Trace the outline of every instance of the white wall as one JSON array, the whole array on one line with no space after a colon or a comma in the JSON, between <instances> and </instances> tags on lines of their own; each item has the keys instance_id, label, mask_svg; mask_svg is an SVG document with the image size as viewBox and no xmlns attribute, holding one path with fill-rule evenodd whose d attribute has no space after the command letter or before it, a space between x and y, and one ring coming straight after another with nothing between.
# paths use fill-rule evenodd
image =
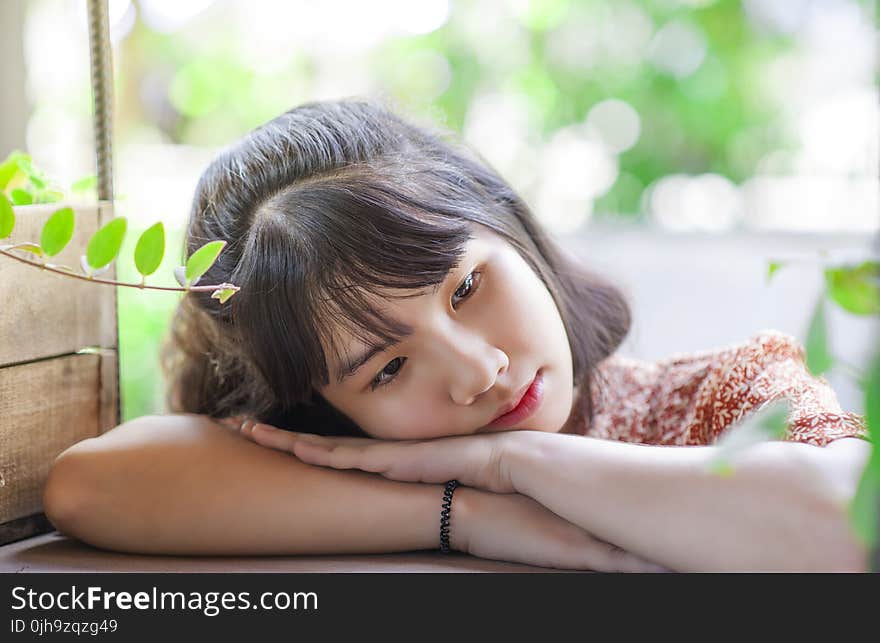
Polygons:
<instances>
[{"instance_id":1,"label":"white wall","mask_svg":"<svg viewBox=\"0 0 880 643\"><path fill-rule=\"evenodd\" d=\"M854 235L796 235L784 233L736 233L716 237L705 235L675 235L652 229L607 228L594 225L577 238L562 241L563 246L584 259L591 267L612 277L630 296L635 318L630 334L620 350L622 354L644 359L657 359L681 351L696 351L745 340L765 327L786 332L805 342L809 321L823 283L819 264L793 264L778 270L770 284L766 284L767 258L797 254L808 256L823 248L839 256L863 255L872 249L871 237ZM880 345L880 319L853 316L830 303L826 308L833 353L852 364L863 367L874 347ZM863 412L862 394L845 371L826 374L845 410ZM874 255L880 255L880 238L873 240Z\"/></svg>"},{"instance_id":2,"label":"white wall","mask_svg":"<svg viewBox=\"0 0 880 643\"><path fill-rule=\"evenodd\" d=\"M25 88L25 69L23 45L24 0L3 0L0 4L0 26L2 33L0 40L0 85L3 90L3 98L0 107L0 161L15 149L25 150L25 134L29 108Z\"/></svg>"}]
</instances>

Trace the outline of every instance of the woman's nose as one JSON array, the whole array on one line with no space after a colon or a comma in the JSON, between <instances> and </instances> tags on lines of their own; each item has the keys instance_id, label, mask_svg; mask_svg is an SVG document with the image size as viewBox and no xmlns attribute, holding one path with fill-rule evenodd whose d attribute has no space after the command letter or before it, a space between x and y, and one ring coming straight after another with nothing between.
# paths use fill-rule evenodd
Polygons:
<instances>
[{"instance_id":1,"label":"woman's nose","mask_svg":"<svg viewBox=\"0 0 880 643\"><path fill-rule=\"evenodd\" d=\"M447 380L451 398L456 404L469 405L480 395L494 386L500 376L504 374L509 366L509 359L505 351L484 340L480 340L458 345L447 354L448 373Z\"/></svg>"}]
</instances>

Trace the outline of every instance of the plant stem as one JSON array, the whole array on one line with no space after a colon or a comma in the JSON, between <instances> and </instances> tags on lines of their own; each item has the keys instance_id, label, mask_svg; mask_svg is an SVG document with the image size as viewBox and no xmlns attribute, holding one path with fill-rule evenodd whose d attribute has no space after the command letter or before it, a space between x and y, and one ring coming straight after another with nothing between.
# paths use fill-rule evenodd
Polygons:
<instances>
[{"instance_id":1,"label":"plant stem","mask_svg":"<svg viewBox=\"0 0 880 643\"><path fill-rule=\"evenodd\" d=\"M0 254L4 255L26 264L58 274L86 281L110 285L130 287L155 290L184 292L189 291L211 291L219 289L226 289L240 291L239 287L227 283L216 285L192 286L188 288L176 287L148 286L143 283L139 284L121 282L112 280L106 280L78 274L74 272L53 267L49 265L28 260L22 257L12 253L7 250L0 248Z\"/></svg>"}]
</instances>

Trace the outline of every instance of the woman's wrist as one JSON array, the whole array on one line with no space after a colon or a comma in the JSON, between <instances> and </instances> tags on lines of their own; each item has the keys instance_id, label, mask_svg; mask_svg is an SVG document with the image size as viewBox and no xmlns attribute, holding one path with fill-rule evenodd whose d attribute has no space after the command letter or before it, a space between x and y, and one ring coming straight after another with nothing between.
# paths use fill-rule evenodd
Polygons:
<instances>
[{"instance_id":1,"label":"woman's wrist","mask_svg":"<svg viewBox=\"0 0 880 643\"><path fill-rule=\"evenodd\" d=\"M483 492L469 487L459 486L454 490L449 518L449 545L451 550L467 553L470 539L470 522L471 508L477 496ZM442 499L438 504L438 512L440 511Z\"/></svg>"}]
</instances>

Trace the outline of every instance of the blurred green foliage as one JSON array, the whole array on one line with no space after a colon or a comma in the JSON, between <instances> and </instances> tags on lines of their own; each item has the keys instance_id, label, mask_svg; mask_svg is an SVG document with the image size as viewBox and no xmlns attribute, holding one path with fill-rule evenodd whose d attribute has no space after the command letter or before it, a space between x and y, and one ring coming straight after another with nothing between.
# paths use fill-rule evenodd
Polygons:
<instances>
[{"instance_id":1,"label":"blurred green foliage","mask_svg":"<svg viewBox=\"0 0 880 643\"><path fill-rule=\"evenodd\" d=\"M809 324L805 346L807 367L814 376L819 376L836 367L845 366L864 394L865 420L869 440L872 444L870 458L861 475L856 494L848 509L854 531L871 553L869 565L871 571L880 572L880 476L880 450L876 447L880 435L880 349L874 347L865 373L847 365L833 354L830 336L825 316L826 299L851 314L862 316L880 316L880 260L868 258L857 263L836 263L821 261L825 278L824 289L819 295ZM783 266L784 262L768 261L768 280Z\"/></svg>"},{"instance_id":2,"label":"blurred green foliage","mask_svg":"<svg viewBox=\"0 0 880 643\"><path fill-rule=\"evenodd\" d=\"M134 288L117 288L118 306L120 374L120 392L122 399L122 421L145 415L164 412L164 381L161 375L159 356L159 345L167 330L168 323L183 293L156 291L144 291ZM167 245L173 250L165 254L150 283L163 286L179 287L173 276L173 269L180 264L179 249L183 247L183 230L171 228L168 232ZM120 262L117 266L117 280L127 282L139 282L143 279L136 266L127 262ZM135 253L136 242L146 230L132 229L123 244L121 254L127 256Z\"/></svg>"},{"instance_id":3,"label":"blurred green foliage","mask_svg":"<svg viewBox=\"0 0 880 643\"><path fill-rule=\"evenodd\" d=\"M672 172L722 174L737 184L753 174L758 160L769 151L789 147L778 102L765 78L770 64L796 48L793 39L754 29L738 0L689 3L653 0L638 3L589 0L532 0L515 19L499 27L498 48L510 47L488 56L485 36L473 24L493 18L477 0L453 2L445 25L425 35L388 37L371 50L368 60L377 85L394 100L417 112L444 120L447 125L461 132L475 96L486 90L516 94L525 99L536 120L537 135L546 139L559 128L583 121L595 103L610 97L625 101L639 113L642 133L636 145L621 154L618 180L596 205L596 211L638 218L645 216L639 200L649 183ZM219 23L210 38L181 37L180 32L158 33L139 22L124 43L128 94L141 96L145 78L164 92L153 118L170 141L220 146L307 98L321 69L320 53L298 49L288 63L270 71L252 69L239 49L241 39L230 22ZM672 23L683 25L705 45L705 55L694 73L676 74L651 63L646 42L626 45L627 38L637 38L647 24L655 32ZM404 65L422 55L440 56L449 63L449 85L438 95L430 95L423 73L400 71Z\"/></svg>"},{"instance_id":4,"label":"blurred green foliage","mask_svg":"<svg viewBox=\"0 0 880 643\"><path fill-rule=\"evenodd\" d=\"M122 399L122 421L163 410L164 384L160 375L158 347L183 292L148 291L123 287L117 289L118 305L120 380ZM178 264L178 252L165 253L164 223L159 222L145 230L134 229L126 236L127 219L117 215L95 233L89 241L86 259L81 268L91 274L98 274L104 270L95 271L122 255L134 257L134 262L117 262L117 280L124 283L143 283L164 264L165 269L150 285L180 287L172 275ZM14 205L18 206L66 200L94 189L95 176L86 177L74 183L68 192L56 187L47 195L46 186L57 186L55 179L33 164L29 155L14 150L0 165L0 240L10 235L15 225ZM63 207L54 212L42 227L39 243L19 243L20 248L41 257L51 257L62 251L71 240L75 226L75 214L71 207ZM226 243L213 242L197 250L186 263L188 280L194 285L215 259ZM183 249L183 229L174 228L170 236L173 249ZM25 189L36 197L31 200L12 200L16 189ZM233 294L232 290L225 289L218 292L221 305ZM75 272L71 267L57 266Z\"/></svg>"},{"instance_id":5,"label":"blurred green foliage","mask_svg":"<svg viewBox=\"0 0 880 643\"><path fill-rule=\"evenodd\" d=\"M768 72L800 47L794 38L754 26L740 0L532 0L528 2L454 0L444 25L424 35L392 35L367 48L364 55L373 88L413 112L442 122L461 132L477 97L489 91L514 96L526 104L530 115L529 145L545 143L558 129L581 122L598 102L612 97L626 102L638 112L641 132L636 144L618 155L620 170L615 184L595 203L594 213L640 220L646 217L642 193L652 182L671 173L718 173L738 184L754 174L758 161L769 152L791 149L779 96ZM204 146L222 146L295 105L313 98L328 76L327 52L291 36L280 64L254 65L246 43L261 45L259 33L234 17L229 5L219 3L181 27L163 33L149 27L138 10L134 25L117 48L117 135L121 146L151 130L145 140ZM157 346L180 295L122 288L119 292L125 418L160 411ZM706 49L693 73L673 73L650 59L651 39L668 25L685 25ZM448 66L448 83L438 90L418 61L441 60ZM182 248L182 231L169 222L167 231L169 248ZM132 266L118 266L120 280L138 279ZM859 0L858 5L870 13L873 3ZM266 11L267 4L255 3L254 11ZM333 29L322 22L315 29Z\"/></svg>"},{"instance_id":6,"label":"blurred green foliage","mask_svg":"<svg viewBox=\"0 0 880 643\"><path fill-rule=\"evenodd\" d=\"M54 202L60 199L63 193L55 181L33 165L31 156L18 150L13 150L0 164L0 190L9 200L14 205L24 205ZM82 184L82 180L77 182L71 190Z\"/></svg>"}]
</instances>

